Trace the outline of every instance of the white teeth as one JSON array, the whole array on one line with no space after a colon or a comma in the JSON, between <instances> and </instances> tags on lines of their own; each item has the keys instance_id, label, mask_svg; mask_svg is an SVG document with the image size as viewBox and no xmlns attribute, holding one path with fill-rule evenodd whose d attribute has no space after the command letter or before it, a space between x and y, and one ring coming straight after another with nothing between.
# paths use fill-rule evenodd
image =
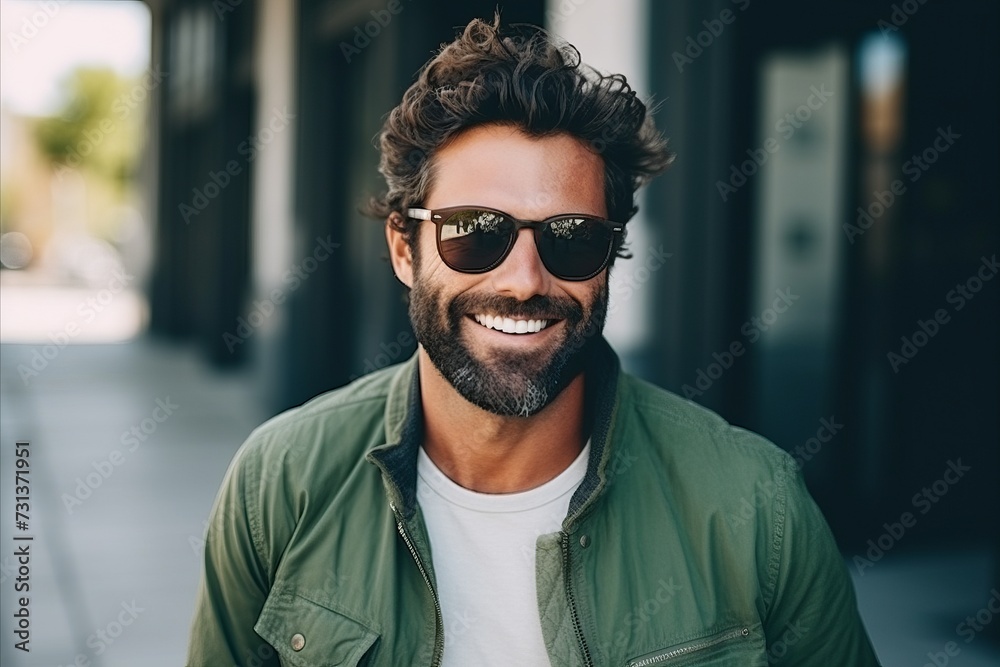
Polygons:
<instances>
[{"instance_id":1,"label":"white teeth","mask_svg":"<svg viewBox=\"0 0 1000 667\"><path fill-rule=\"evenodd\" d=\"M511 334L537 333L548 326L549 320L540 319L516 320L512 318L504 318L500 316L494 316L487 314L475 314L474 319L479 323L485 327Z\"/></svg>"}]
</instances>

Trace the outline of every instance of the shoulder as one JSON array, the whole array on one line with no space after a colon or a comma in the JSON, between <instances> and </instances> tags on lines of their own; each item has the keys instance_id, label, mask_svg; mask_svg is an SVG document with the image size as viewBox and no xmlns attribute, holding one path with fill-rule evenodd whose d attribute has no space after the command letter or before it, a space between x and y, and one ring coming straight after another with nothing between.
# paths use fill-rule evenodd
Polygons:
<instances>
[{"instance_id":1,"label":"shoulder","mask_svg":"<svg viewBox=\"0 0 1000 667\"><path fill-rule=\"evenodd\" d=\"M877 665L857 612L853 590L839 551L819 508L809 495L795 459L762 436L732 425L715 413L677 395L623 373L619 385L620 434L616 445L636 451L635 476L620 486L642 500L644 509L650 507L649 498L660 493L671 520L679 523L689 549L684 553L696 564L699 554L712 566L705 577L724 571L728 589L740 590L740 572L753 572L757 594L753 599L770 644L781 639L794 622L806 627L825 627L826 633L809 637L787 653L793 663Z\"/></svg>"},{"instance_id":2,"label":"shoulder","mask_svg":"<svg viewBox=\"0 0 1000 667\"><path fill-rule=\"evenodd\" d=\"M633 376L623 373L620 377L619 396L620 410L624 419L647 434L654 448L662 449L675 465L690 465L705 469L714 467L726 470L743 471L742 477L772 476L796 468L795 463L791 456L762 436L729 423L716 413L689 400Z\"/></svg>"},{"instance_id":3,"label":"shoulder","mask_svg":"<svg viewBox=\"0 0 1000 667\"><path fill-rule=\"evenodd\" d=\"M697 522L713 515L734 530L760 531L758 536L768 542L782 527L788 506L811 502L801 482L798 466L789 454L762 436L731 424L714 412L677 395L624 373L620 380L615 449L642 473L635 477L636 486L648 490L662 489L668 502L688 508ZM627 465L618 465L617 470L628 469Z\"/></svg>"},{"instance_id":4,"label":"shoulder","mask_svg":"<svg viewBox=\"0 0 1000 667\"><path fill-rule=\"evenodd\" d=\"M285 551L297 526L302 522L314 520L350 479L362 479L365 473L378 475L376 470L364 461L364 453L370 448L384 442L385 407L390 387L400 371L398 366L379 371L338 389L323 394L266 422L253 431L237 452L229 467L213 512L212 526L220 526L214 542L221 545L230 540L250 542L269 577L273 577L278 560Z\"/></svg>"},{"instance_id":5,"label":"shoulder","mask_svg":"<svg viewBox=\"0 0 1000 667\"><path fill-rule=\"evenodd\" d=\"M732 425L716 413L679 396L625 374L618 389L623 431L617 445L635 450L638 486L649 494L661 488L665 503L676 508L688 534L706 536L703 543L710 544L719 539L744 545L743 550L755 552L755 562L759 563L758 579L769 605L773 596L783 552L788 549L793 532L797 543L805 536L827 534L825 521L806 490L797 464L790 455L760 435ZM834 559L838 557L830 539L824 547Z\"/></svg>"},{"instance_id":6,"label":"shoulder","mask_svg":"<svg viewBox=\"0 0 1000 667\"><path fill-rule=\"evenodd\" d=\"M345 472L362 462L366 451L372 447L384 443L385 407L390 385L399 371L399 366L392 366L363 377L343 387L323 393L300 406L288 410L272 418L253 431L238 452L234 465L241 461L261 479L277 474L294 487L298 482Z\"/></svg>"}]
</instances>

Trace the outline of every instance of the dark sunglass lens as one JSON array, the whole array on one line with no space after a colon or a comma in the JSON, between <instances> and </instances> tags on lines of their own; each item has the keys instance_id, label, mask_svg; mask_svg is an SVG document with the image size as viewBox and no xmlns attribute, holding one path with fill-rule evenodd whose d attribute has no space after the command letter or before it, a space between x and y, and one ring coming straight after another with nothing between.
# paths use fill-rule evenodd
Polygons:
<instances>
[{"instance_id":1,"label":"dark sunglass lens","mask_svg":"<svg viewBox=\"0 0 1000 667\"><path fill-rule=\"evenodd\" d=\"M568 217L553 221L544 228L539 243L540 256L551 274L564 279L584 279L597 273L609 256L614 232L599 220L582 217Z\"/></svg>"},{"instance_id":2,"label":"dark sunglass lens","mask_svg":"<svg viewBox=\"0 0 1000 667\"><path fill-rule=\"evenodd\" d=\"M451 214L440 227L439 235L439 247L442 258L451 268L461 271L482 271L492 267L501 259L509 244L513 226L505 216L494 212L470 209Z\"/></svg>"}]
</instances>

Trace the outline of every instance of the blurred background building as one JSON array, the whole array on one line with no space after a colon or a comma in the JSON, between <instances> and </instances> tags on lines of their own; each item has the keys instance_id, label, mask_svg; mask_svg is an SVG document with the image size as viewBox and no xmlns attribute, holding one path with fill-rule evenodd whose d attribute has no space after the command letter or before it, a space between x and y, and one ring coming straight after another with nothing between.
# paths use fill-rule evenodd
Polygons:
<instances>
[{"instance_id":1,"label":"blurred background building","mask_svg":"<svg viewBox=\"0 0 1000 667\"><path fill-rule=\"evenodd\" d=\"M504 3L504 20L548 24L579 46L586 60L604 71L624 71L659 105L657 120L679 156L672 170L649 187L633 238L634 262L622 264L612 333L632 370L665 387L684 393L792 450L806 443L832 414L845 425L834 446L810 453L805 473L840 535L866 536L902 494L937 478L959 441L984 469L1000 473L997 449L997 294L988 281L961 312L947 294L972 278L997 247L996 205L989 184L996 173L995 85L982 77L997 62L995 46L983 30L996 28L996 10L974 3L879 5L875 3L605 3L565 1ZM169 3L154 7L154 60L171 74L156 92L155 260L150 291L153 333L197 340L209 360L220 365L260 362L260 385L276 411L410 354L397 341L409 329L400 290L385 262L383 227L358 212L368 196L381 189L373 140L385 115L432 52L472 16L490 16L496 2L397 3L399 14L376 2L251 3ZM985 537L977 512L931 518L936 541ZM952 315L916 358L890 361L940 308ZM971 507L998 506L994 484L955 489ZM326 262L309 259L326 237L341 245ZM786 313L766 313L781 289L796 298ZM748 350L719 375L718 369L734 340ZM269 313L275 289L288 299Z\"/></svg>"},{"instance_id":2,"label":"blurred background building","mask_svg":"<svg viewBox=\"0 0 1000 667\"><path fill-rule=\"evenodd\" d=\"M740 0L511 0L502 4L504 21L544 24L580 48L584 61L605 72L620 72L657 107L656 120L678 154L674 166L645 190L629 236L634 258L616 265L608 335L629 370L719 412L730 421L762 433L796 456L853 569L879 655L918 662L950 638L966 614L975 615L1000 585L1000 449L998 445L998 252L997 5L970 1L831 2ZM148 60L117 71L82 65L66 82L64 99L42 118L2 106L2 283L5 408L53 383L53 373L35 378L42 344L140 341L86 355L66 351L76 364L137 364L166 386L161 372L219 387L203 399L242 401L235 430L409 355L414 348L401 291L386 262L382 225L358 211L381 186L374 139L386 114L430 55L473 17L491 17L496 1L344 0L151 0L136 2L4 3L4 63L30 65L31 49L84 14L132 6ZM876 562L930 553L941 560L913 567L901 588L884 588L855 556ZM923 599L949 600L899 635L897 590L926 586ZM210 499L237 441L226 441L213 452L195 496ZM989 664L997 622L950 664ZM5 441L33 435L31 423L5 414ZM79 304L110 290L116 296L89 320ZM79 34L113 42L136 37L79 26ZM901 538L890 533L905 511L918 519ZM905 646L905 632L930 637L924 645ZM70 377L67 385L86 393L84 380ZM36 411L42 421L55 419L43 403ZM201 518L208 510L195 504L186 510Z\"/></svg>"}]
</instances>

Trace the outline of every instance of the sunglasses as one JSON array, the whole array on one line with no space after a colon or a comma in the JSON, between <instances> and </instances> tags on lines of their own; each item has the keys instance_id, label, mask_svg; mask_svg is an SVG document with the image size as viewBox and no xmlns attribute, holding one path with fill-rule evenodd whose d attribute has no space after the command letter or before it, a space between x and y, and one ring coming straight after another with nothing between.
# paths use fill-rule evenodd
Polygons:
<instances>
[{"instance_id":1,"label":"sunglasses","mask_svg":"<svg viewBox=\"0 0 1000 667\"><path fill-rule=\"evenodd\" d=\"M483 273L494 269L504 261L514 247L518 231L526 227L532 229L539 256L546 269L555 277L570 281L582 281L594 277L608 266L614 249L617 236L625 231L623 224L584 214L566 214L551 217L541 221L522 221L504 212L483 207L460 206L431 210L420 208L409 208L406 213L410 219L435 222L437 232L436 236L438 252L444 263L453 270L465 273Z\"/></svg>"}]
</instances>

